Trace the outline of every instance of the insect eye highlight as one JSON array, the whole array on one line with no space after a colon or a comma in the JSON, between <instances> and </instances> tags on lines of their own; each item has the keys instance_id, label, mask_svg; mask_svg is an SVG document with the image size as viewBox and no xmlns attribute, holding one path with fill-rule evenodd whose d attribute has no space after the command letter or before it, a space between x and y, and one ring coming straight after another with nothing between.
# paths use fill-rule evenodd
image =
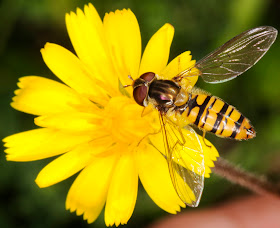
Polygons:
<instances>
[{"instance_id":1,"label":"insect eye highlight","mask_svg":"<svg viewBox=\"0 0 280 228\"><path fill-rule=\"evenodd\" d=\"M135 88L134 87L133 93L134 101L135 99L136 103L142 106L144 106L144 101L147 95L148 90L146 86L144 85L140 85L142 86L139 86Z\"/></svg>"}]
</instances>

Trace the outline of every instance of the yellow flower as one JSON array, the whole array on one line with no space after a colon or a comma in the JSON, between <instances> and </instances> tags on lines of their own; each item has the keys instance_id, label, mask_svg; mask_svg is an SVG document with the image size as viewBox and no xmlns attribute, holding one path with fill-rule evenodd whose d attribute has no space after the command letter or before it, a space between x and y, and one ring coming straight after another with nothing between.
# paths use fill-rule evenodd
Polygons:
<instances>
[{"instance_id":1,"label":"yellow flower","mask_svg":"<svg viewBox=\"0 0 280 228\"><path fill-rule=\"evenodd\" d=\"M90 223L94 222L105 205L105 222L107 226L127 223L133 212L137 196L138 182L138 175L148 194L158 206L170 213L175 213L185 206L176 193L172 184L165 158L155 149L164 147L162 137L158 140L156 135L149 137L149 133L154 133L160 129L157 112L154 110L142 117L143 108L134 101L131 87L123 88L123 85L131 84L128 74L134 79L146 72L154 72L164 78L170 78L178 74L182 66L186 67L195 62L191 60L190 52L185 52L176 58L167 65L170 46L173 38L174 30L170 24L166 24L155 33L149 41L141 59L141 39L139 26L135 15L129 10L118 10L105 15L103 23L93 5L85 5L84 12L78 8L76 14L72 12L66 15L66 24L70 38L78 57L59 45L47 43L41 51L44 61L51 71L65 84L37 76L28 76L20 78L15 95L11 104L14 109L37 116L34 121L40 128L16 134L8 137L3 140L6 146L7 160L14 161L32 161L60 155L45 167L36 178L36 182L41 188L50 186L66 179L76 173L81 171L69 191L66 202L66 208L82 216ZM210 148L204 147L205 167L205 177L209 177L210 169L218 154L214 146ZM195 84L197 78L193 76L191 86ZM153 140L153 147L148 141Z\"/></svg>"}]
</instances>

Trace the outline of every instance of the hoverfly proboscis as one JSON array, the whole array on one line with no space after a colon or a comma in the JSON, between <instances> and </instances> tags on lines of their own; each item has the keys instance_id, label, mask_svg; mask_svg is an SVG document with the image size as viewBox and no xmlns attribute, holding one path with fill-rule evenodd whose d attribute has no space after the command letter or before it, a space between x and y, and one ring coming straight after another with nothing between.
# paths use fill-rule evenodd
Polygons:
<instances>
[{"instance_id":1,"label":"hoverfly proboscis","mask_svg":"<svg viewBox=\"0 0 280 228\"><path fill-rule=\"evenodd\" d=\"M188 205L194 207L198 205L201 197L204 185L204 175L205 171L203 149L201 138L189 125L184 126L187 130L183 129L174 121L169 117L173 115L179 115L187 119L188 122L196 126L203 131L203 141L205 132L210 132L216 134L217 136L239 140L248 139L255 137L255 131L247 118L234 107L228 104L219 98L208 94L195 88L188 89L180 83L189 77L196 76L200 76L206 83L221 83L232 79L242 74L250 68L266 53L277 37L277 30L269 26L263 26L248 30L233 38L217 49L209 54L192 66L185 69L179 74L174 76L171 80L163 79L158 75L153 72L147 72L143 74L137 79L132 82L134 100L140 105L145 107L151 104L158 110L165 149L164 155L167 161L170 175L173 185L178 195L183 202ZM186 149L190 149L195 152L196 159L187 154ZM192 162L196 163L194 166Z\"/></svg>"}]
</instances>

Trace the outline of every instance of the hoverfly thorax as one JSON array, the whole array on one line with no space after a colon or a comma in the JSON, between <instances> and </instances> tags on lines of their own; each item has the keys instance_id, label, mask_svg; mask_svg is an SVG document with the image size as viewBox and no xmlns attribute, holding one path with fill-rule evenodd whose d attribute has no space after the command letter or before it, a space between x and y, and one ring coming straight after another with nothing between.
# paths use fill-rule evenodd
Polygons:
<instances>
[{"instance_id":1,"label":"hoverfly thorax","mask_svg":"<svg viewBox=\"0 0 280 228\"><path fill-rule=\"evenodd\" d=\"M147 106L149 102L152 102L155 107L161 112L165 113L172 107L174 107L174 103L177 97L180 92L181 88L176 82L171 80L167 80L157 79L156 74L151 72L148 72L143 74L137 79L133 83L133 95L135 100L139 105L143 106Z\"/></svg>"},{"instance_id":2,"label":"hoverfly thorax","mask_svg":"<svg viewBox=\"0 0 280 228\"><path fill-rule=\"evenodd\" d=\"M150 85L155 79L155 73L151 72L147 72L147 73L142 74L139 78L134 81L133 82L132 87L133 85L133 96L136 103L142 106L147 106L147 101L149 90Z\"/></svg>"},{"instance_id":3,"label":"hoverfly thorax","mask_svg":"<svg viewBox=\"0 0 280 228\"><path fill-rule=\"evenodd\" d=\"M150 85L149 92L149 96L154 102L153 101L154 104L160 112L166 113L170 108L174 108L175 106L175 101L176 101L179 94L180 94L181 88L175 81L171 80L163 80L159 79L161 80L156 80Z\"/></svg>"}]
</instances>

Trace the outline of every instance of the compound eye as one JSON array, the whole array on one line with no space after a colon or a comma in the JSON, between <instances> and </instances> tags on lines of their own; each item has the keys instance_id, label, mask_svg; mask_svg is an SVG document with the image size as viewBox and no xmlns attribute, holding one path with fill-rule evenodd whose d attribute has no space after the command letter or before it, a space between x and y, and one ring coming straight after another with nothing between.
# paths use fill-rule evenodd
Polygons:
<instances>
[{"instance_id":1,"label":"compound eye","mask_svg":"<svg viewBox=\"0 0 280 228\"><path fill-rule=\"evenodd\" d=\"M134 87L133 94L134 98L136 102L137 103L142 106L144 106L144 101L147 95L147 92L148 90L146 86L142 85L143 86L139 86L135 88Z\"/></svg>"},{"instance_id":2,"label":"compound eye","mask_svg":"<svg viewBox=\"0 0 280 228\"><path fill-rule=\"evenodd\" d=\"M155 76L155 73L151 72L148 72L143 74L139 77L143 79L144 79L144 80L149 82L153 80Z\"/></svg>"}]
</instances>

